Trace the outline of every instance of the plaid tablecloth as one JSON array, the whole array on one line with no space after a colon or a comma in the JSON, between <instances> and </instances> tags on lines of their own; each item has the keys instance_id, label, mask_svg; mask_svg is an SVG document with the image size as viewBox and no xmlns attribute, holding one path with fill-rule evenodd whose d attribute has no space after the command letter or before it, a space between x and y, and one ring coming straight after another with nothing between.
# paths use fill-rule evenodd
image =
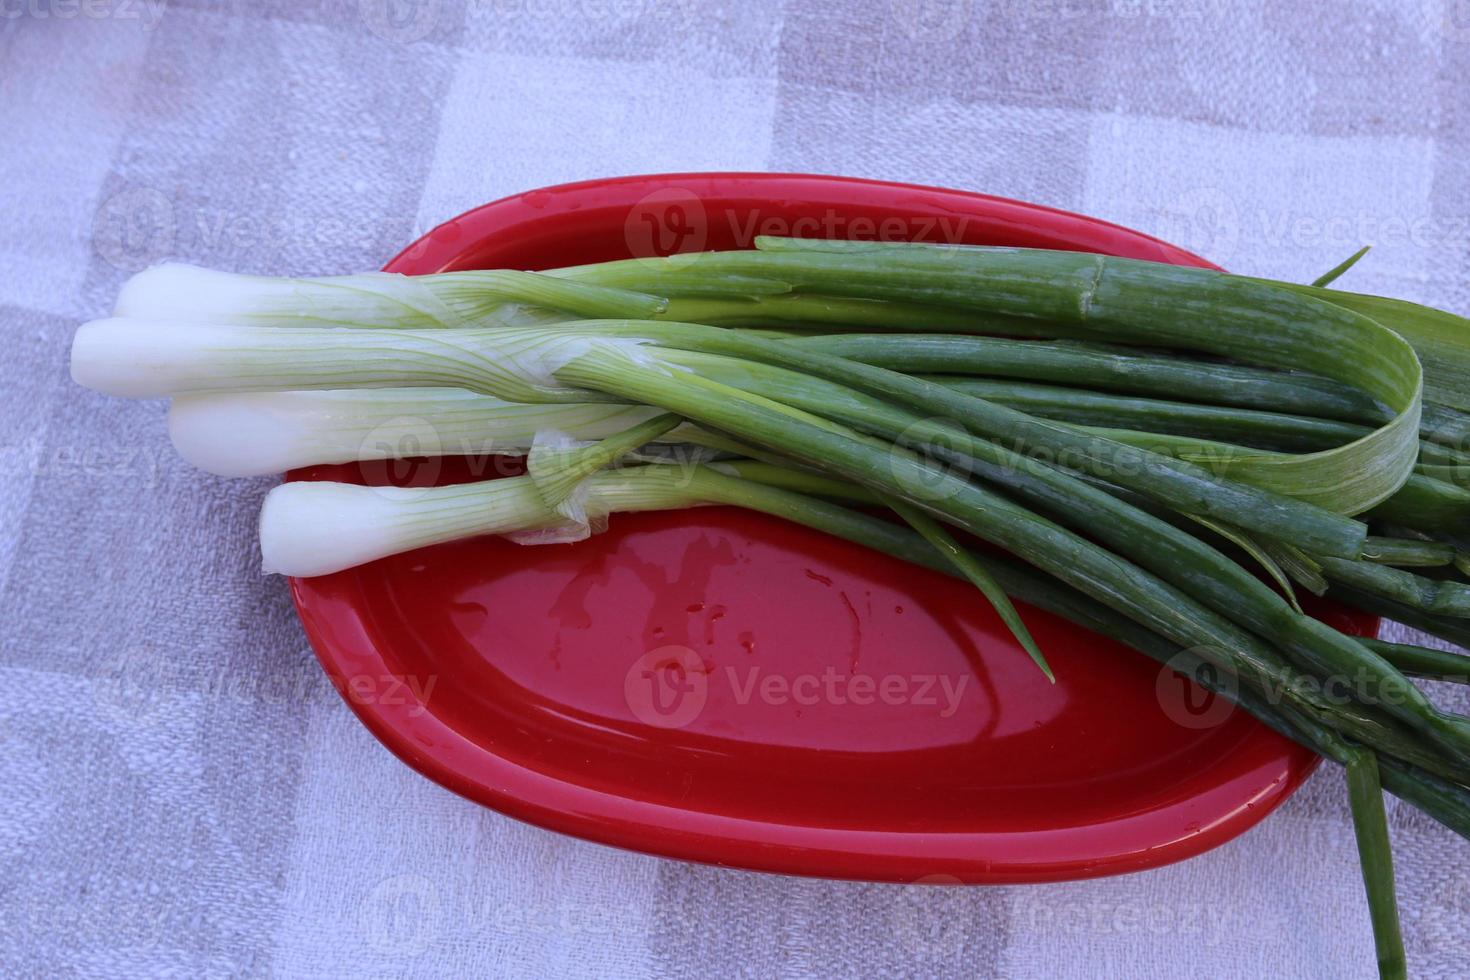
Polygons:
<instances>
[{"instance_id":1,"label":"plaid tablecloth","mask_svg":"<svg viewBox=\"0 0 1470 980\"><path fill-rule=\"evenodd\" d=\"M1310 279L1367 241L1377 247L1346 285L1470 310L1470 11L1461 0L1034 0L741 1L657 0L303 1L7 0L0 2L0 500L0 975L9 976L956 976L1368 976L1374 963L1341 775L1327 768L1261 827L1201 858L1147 874L1048 887L941 889L796 880L674 863L586 844L521 825L452 796L397 763L352 717L315 666L280 580L260 577L253 537L258 504L272 481L226 482L192 471L167 446L160 404L105 399L70 384L65 360L75 324L106 312L125 275L166 256L242 271L322 274L373 268L422 230L470 206L526 188L608 174L707 169L822 171L971 188L1078 210L1158 233L1238 270ZM1470 958L1470 849L1405 806L1391 810L1410 963L1418 977L1461 977Z\"/></svg>"}]
</instances>

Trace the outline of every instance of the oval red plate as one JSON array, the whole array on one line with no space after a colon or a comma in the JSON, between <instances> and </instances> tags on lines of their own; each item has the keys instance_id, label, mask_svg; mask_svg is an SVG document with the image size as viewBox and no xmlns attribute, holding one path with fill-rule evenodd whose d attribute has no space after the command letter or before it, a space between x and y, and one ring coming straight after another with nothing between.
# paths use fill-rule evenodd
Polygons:
<instances>
[{"instance_id":1,"label":"oval red plate","mask_svg":"<svg viewBox=\"0 0 1470 980\"><path fill-rule=\"evenodd\" d=\"M737 510L716 508L677 513L614 516L609 532L575 545L525 547L487 538L427 549L291 585L299 613L322 664L365 725L407 764L466 798L546 828L663 856L784 873L894 881L1045 882L1138 870L1189 857L1244 832L1286 798L1313 768L1316 758L1132 652L1028 607L1022 611L1059 678L1049 686L984 603L965 585L788 524ZM957 191L831 177L735 174L683 174L620 178L547 188L488 204L436 228L386 266L405 274L478 267L539 268L678 251L749 246L755 234L928 240L1073 249L1202 266L1203 260L1138 232L1047 208ZM503 458L456 458L364 473L355 466L300 471L293 477L427 483L502 476L517 464ZM1333 614L1356 631L1372 630L1374 620Z\"/></svg>"}]
</instances>

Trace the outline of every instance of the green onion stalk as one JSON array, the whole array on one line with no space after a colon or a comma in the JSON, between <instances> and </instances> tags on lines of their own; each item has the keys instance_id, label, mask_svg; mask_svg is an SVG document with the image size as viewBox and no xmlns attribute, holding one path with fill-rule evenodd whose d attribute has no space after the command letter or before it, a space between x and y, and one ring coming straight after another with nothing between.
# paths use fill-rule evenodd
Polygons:
<instances>
[{"instance_id":1,"label":"green onion stalk","mask_svg":"<svg viewBox=\"0 0 1470 980\"><path fill-rule=\"evenodd\" d=\"M321 482L289 483L269 493L261 522L266 568L290 574L324 574L401 551L478 534L539 530L565 519L545 503L532 475L442 488L373 488ZM648 464L598 472L586 480L587 510L595 515L716 504L740 506L814 528L914 564L959 577L966 574L919 533L833 501L872 503L874 498L853 485L785 467L739 460L684 468ZM1122 642L1241 703L1269 725L1332 757L1341 737L1308 716L1317 709L1291 693L1303 686L1298 682L1285 685L1286 696L1229 682L1229 675L1202 670L1199 652L1183 648L1082 594L1011 559L965 550L965 564L982 568L1013 597ZM1407 800L1425 799L1427 811L1470 838L1470 802L1440 778L1393 761ZM1470 676L1470 658L1445 653L1432 669Z\"/></svg>"},{"instance_id":2,"label":"green onion stalk","mask_svg":"<svg viewBox=\"0 0 1470 980\"><path fill-rule=\"evenodd\" d=\"M611 334L629 330L658 331L683 341L721 332L713 328L632 322L585 324L577 329L603 331L588 335L561 328L424 331L249 327L198 327L185 333L126 321L109 321L79 333L74 353L78 376L121 393L256 389L271 384L300 390L358 385L471 387L501 398L533 400L545 394L562 403L589 389L623 400L652 405L728 432L900 499L1028 558L1072 584L1188 645L1217 644L1239 652L1224 668L1266 670L1268 639L1252 635L1236 621L1261 610L1259 604L1218 601L1224 611L1207 608L1177 587L985 487L868 443L849 430L814 424L771 399L760 398L658 359L650 346ZM1298 654L1304 652L1321 672L1366 671L1381 690L1370 695L1402 720L1450 746L1461 746L1467 735L1460 721L1437 712L1416 688L1373 653L1306 617L1257 622L1257 626L1286 623ZM1199 550L1182 534L1171 543L1190 550L1177 565L1206 597L1220 589L1208 570L1229 574L1239 566ZM124 363L130 368L124 377L90 377L92 367ZM1270 493L1242 485L1247 503L1270 498ZM773 342L743 337L742 345L788 350ZM1291 511L1311 510L1313 505L1285 500L1279 505ZM1326 526L1340 526L1349 520L1323 511ZM804 353L802 359L820 358L841 367L850 362ZM1202 483L1216 487L1225 481L1206 473ZM1102 496L1074 489L1097 506ZM1203 569L1189 566L1196 557L1209 564ZM1146 514L1134 522L1148 528Z\"/></svg>"}]
</instances>

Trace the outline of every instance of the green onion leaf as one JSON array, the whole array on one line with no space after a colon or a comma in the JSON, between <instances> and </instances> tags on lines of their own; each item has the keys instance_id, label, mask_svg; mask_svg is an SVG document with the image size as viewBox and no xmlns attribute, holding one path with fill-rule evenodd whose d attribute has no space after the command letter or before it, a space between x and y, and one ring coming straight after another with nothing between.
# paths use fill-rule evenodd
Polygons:
<instances>
[{"instance_id":1,"label":"green onion leaf","mask_svg":"<svg viewBox=\"0 0 1470 980\"><path fill-rule=\"evenodd\" d=\"M1393 873L1393 862L1377 761L1372 752L1359 748L1353 750L1346 767L1350 802L1377 953L1380 978L1404 978L1407 974L1405 955L1399 923Z\"/></svg>"},{"instance_id":2,"label":"green onion leaf","mask_svg":"<svg viewBox=\"0 0 1470 980\"><path fill-rule=\"evenodd\" d=\"M678 415L662 414L592 444L574 444L562 434L561 442L541 440L532 446L527 458L528 472L547 506L567 517L576 520L584 519L583 503L577 491L588 477L634 452L677 427L682 422Z\"/></svg>"},{"instance_id":3,"label":"green onion leaf","mask_svg":"<svg viewBox=\"0 0 1470 980\"><path fill-rule=\"evenodd\" d=\"M1012 634L1051 683L1055 684L1055 676L1037 644L1009 599L994 578L934 520L923 512L892 496L880 495L880 499L912 527L942 555L988 599Z\"/></svg>"},{"instance_id":4,"label":"green onion leaf","mask_svg":"<svg viewBox=\"0 0 1470 980\"><path fill-rule=\"evenodd\" d=\"M1315 287L1325 287L1339 278L1367 254L1372 245L1365 245L1342 262L1313 281L1311 285Z\"/></svg>"}]
</instances>

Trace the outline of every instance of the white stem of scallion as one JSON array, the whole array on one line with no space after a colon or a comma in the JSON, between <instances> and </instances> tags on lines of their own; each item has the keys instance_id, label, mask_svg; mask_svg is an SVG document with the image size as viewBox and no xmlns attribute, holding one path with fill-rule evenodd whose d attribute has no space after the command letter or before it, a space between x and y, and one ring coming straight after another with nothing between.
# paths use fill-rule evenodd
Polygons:
<instances>
[{"instance_id":1,"label":"white stem of scallion","mask_svg":"<svg viewBox=\"0 0 1470 980\"><path fill-rule=\"evenodd\" d=\"M291 482L275 488L266 497L259 522L263 571L305 577L327 574L416 548L479 535L542 531L568 524L567 520L547 505L530 477L516 477L468 484L427 488L368 487L330 482ZM660 472L655 479L640 479L636 469L618 473L598 474L588 479L585 506L590 517L601 518L614 511L660 510L694 506L702 501L682 482ZM641 468L659 472L663 467Z\"/></svg>"},{"instance_id":2,"label":"white stem of scallion","mask_svg":"<svg viewBox=\"0 0 1470 980\"><path fill-rule=\"evenodd\" d=\"M222 476L253 476L277 473L302 466L391 459L417 456L525 454L540 433L561 432L577 440L600 440L659 415L657 408L613 403L532 404L511 402L457 388L395 388L322 391L256 392L181 395L173 400L169 414L169 432L177 452L197 467Z\"/></svg>"},{"instance_id":3,"label":"white stem of scallion","mask_svg":"<svg viewBox=\"0 0 1470 980\"><path fill-rule=\"evenodd\" d=\"M614 315L645 319L666 309L667 301L652 295L515 270L463 271L421 277L379 272L320 278L280 278L236 274L169 262L136 274L122 288L113 314L118 317L204 323L226 323L262 326L354 326L404 329L506 325L545 319L544 311L556 311L573 317Z\"/></svg>"},{"instance_id":4,"label":"white stem of scallion","mask_svg":"<svg viewBox=\"0 0 1470 980\"><path fill-rule=\"evenodd\" d=\"M305 327L292 329L224 324L193 324L113 318L84 323L74 336L71 365L73 380L104 393L136 397L164 397L183 393L419 387L468 388L517 402L583 402L609 399L574 390L555 378L557 369L594 349L616 347L637 360L639 339L596 335L568 327L383 330Z\"/></svg>"}]
</instances>

